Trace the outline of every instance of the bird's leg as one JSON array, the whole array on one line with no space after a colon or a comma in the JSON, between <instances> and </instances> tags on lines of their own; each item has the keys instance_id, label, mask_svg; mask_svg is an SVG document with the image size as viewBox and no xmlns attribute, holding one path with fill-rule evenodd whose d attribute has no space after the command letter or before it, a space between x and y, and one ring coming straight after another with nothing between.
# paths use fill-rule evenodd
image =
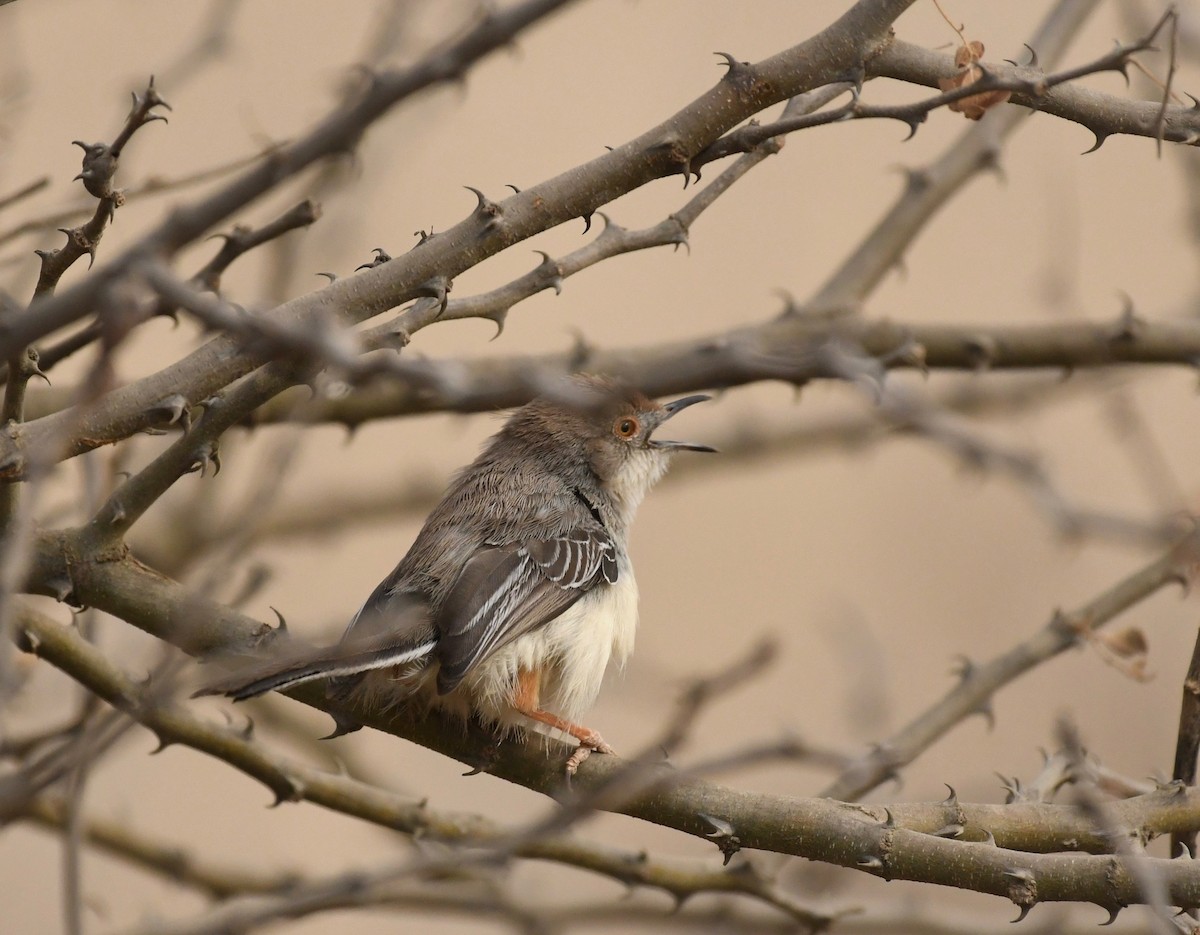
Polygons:
<instances>
[{"instance_id":1,"label":"bird's leg","mask_svg":"<svg viewBox=\"0 0 1200 935\"><path fill-rule=\"evenodd\" d=\"M517 689L512 704L515 710L526 717L565 732L579 741L579 745L567 762L565 768L568 776L574 775L582 762L594 751L609 754L615 753L597 731L568 721L539 707L539 674L532 670L520 670L518 677Z\"/></svg>"}]
</instances>

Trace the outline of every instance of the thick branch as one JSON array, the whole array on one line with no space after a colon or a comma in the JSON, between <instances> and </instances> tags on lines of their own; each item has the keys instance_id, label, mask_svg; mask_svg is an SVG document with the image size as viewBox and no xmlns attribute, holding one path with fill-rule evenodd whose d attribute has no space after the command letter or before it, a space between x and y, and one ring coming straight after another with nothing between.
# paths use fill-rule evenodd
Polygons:
<instances>
[{"instance_id":1,"label":"thick branch","mask_svg":"<svg viewBox=\"0 0 1200 935\"><path fill-rule=\"evenodd\" d=\"M441 361L456 384L454 394L430 394L396 382L380 382L334 399L316 400L305 409L305 418L356 425L371 419L440 411L477 412L519 405L529 400L529 373L539 371L588 370L614 374L656 396L774 379L798 383L831 375L823 353L844 342L879 360L880 368L946 369L971 371L1045 369L1071 370L1137 363L1174 364L1191 368L1200 365L1200 324L1187 320L1151 323L1067 321L1041 324L978 326L923 324L852 318L834 322L791 314L767 323L686 341L607 351L584 346L553 354ZM290 393L255 414L257 424L287 419L295 411ZM8 444L0 437L0 464Z\"/></svg>"}]
</instances>

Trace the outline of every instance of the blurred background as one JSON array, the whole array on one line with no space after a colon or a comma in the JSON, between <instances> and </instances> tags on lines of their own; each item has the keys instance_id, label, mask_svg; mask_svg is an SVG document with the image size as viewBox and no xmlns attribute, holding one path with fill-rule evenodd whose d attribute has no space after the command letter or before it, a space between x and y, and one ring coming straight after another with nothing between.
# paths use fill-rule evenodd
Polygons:
<instances>
[{"instance_id":1,"label":"blurred background","mask_svg":"<svg viewBox=\"0 0 1200 935\"><path fill-rule=\"evenodd\" d=\"M687 457L642 507L632 544L642 596L637 652L624 673L612 673L589 721L620 751L634 751L657 736L682 686L774 636L781 653L763 677L708 710L678 760L684 763L786 733L855 755L908 722L952 687L955 654L986 661L1153 559L1162 549L1135 535L1068 536L1020 482L964 464L932 441L880 428L855 445L836 430L811 443L699 464ZM397 255L415 243L413 231L451 227L475 206L470 184L494 196L553 176L643 132L708 89L723 72L717 50L754 62L809 37L842 12L846 1L593 0L573 6L472 70L464 86L426 94L374 126L354 157L305 175L236 220L260 225L303 196L322 202L320 222L238 262L224 280L225 295L254 308L320 287L319 271L348 275L378 245ZM75 140L111 139L149 74L173 109L169 124L142 129L125 151L118 186L183 177L252 157L270 143L295 137L328 110L360 61L408 62L471 17L466 3L290 0L171 4L18 0L0 9L0 196L45 175L49 186L0 218L0 288L25 298L38 275L33 249L57 246L62 235L42 230L7 236L20 222L84 203ZM1006 145L998 173L977 177L925 228L864 313L898 321L997 324L1082 318L1117 321L1127 294L1147 320L1193 314L1198 256L1191 220L1200 152L1119 136L1085 157L1093 136L1080 126L1033 114ZM961 116L937 111L911 142L898 122L862 121L802 132L717 201L692 228L690 250L659 249L611 259L515 307L501 336L488 321L449 322L419 333L410 353L465 357L563 350L579 339L608 349L704 335L777 315L783 290L802 300L820 286L902 192L905 170L933 161L968 128ZM136 547L194 582L213 576L228 598L260 571L265 581L244 609L263 620L277 607L297 634L328 641L409 546L434 495L498 425L496 416L387 419L358 428L265 428L228 437L218 478L189 476L143 521ZM1170 773L1182 680L1195 638L1197 605L1172 588L1137 606L1124 618L1147 635L1149 680L1132 679L1088 645L1045 664L995 697L996 726L969 719L869 800L939 800L949 782L964 801L1004 801L996 773L1032 777L1065 714L1105 765L1133 777ZM1070 503L1141 522L1197 508L1196 374L1174 367L1057 377L970 421L970 430L999 447L1029 455ZM154 738L137 728L90 774L86 809L210 857L325 874L398 857L408 842L306 804L269 809L269 792L225 765L178 746L150 759ZM391 737L365 730L323 748L392 788L510 822L544 813L547 800ZM687 414L686 437L717 443L814 427L872 425L871 400L852 386L821 381L802 390L768 383L730 391ZM10 933L60 929L60 844L40 828L17 825L0 834L0 928ZM237 516L261 501L266 477L276 518L351 495L377 494L380 506L342 524L265 536L238 554L195 563L171 550L182 525ZM91 851L83 864L91 932L190 916L202 898ZM802 897L827 910L861 904L897 919L934 892L792 862L781 871ZM1018 58L1049 4L958 2L945 7L995 59ZM424 931L506 931L506 924L464 916L377 913L324 915L280 926L289 933ZM538 264L535 248L559 256L587 242L574 221L491 259L454 281L455 298L494 288ZM539 902L624 897L618 884L548 865L521 864L511 872L514 897ZM1100 3L1062 64L1090 61L1161 14L1158 4ZM631 848L720 860L710 844L629 819L603 815L586 822L586 833ZM0 728L14 733L71 712L79 695L65 679L41 664ZM151 322L118 361L127 380L160 368L203 339L193 323ZM174 205L204 196L204 181L129 200L100 245L98 266ZM811 796L833 777L818 766L784 761L719 777L741 788ZM629 229L655 224L690 198L678 177L652 183L604 209ZM301 737L325 734L328 719L285 699L234 711L256 717L261 738L315 759L323 754L272 727L280 712L302 721ZM939 890L937 910L974 932L1003 926L1016 910L998 899ZM1003 395L1029 389L1030 374L890 376L920 395L972 384ZM929 0L920 0L896 24L900 38L949 51L959 41ZM103 621L97 639L134 674L155 659L155 643L121 621ZM75 521L81 463L68 462L45 521ZM912 100L928 92L875 80L863 92L872 103ZM187 250L178 268L189 273L217 248L212 242ZM168 442L139 437L127 462L144 462ZM55 385L70 385L84 358L54 372ZM1080 924L1103 921L1100 909L1083 906L1070 917ZM1175 86L1195 90L1195 68L1185 62ZM635 897L669 912L670 898L650 891ZM1120 75L1085 82L1121 95ZM1158 95L1136 74L1132 94ZM1142 60L1165 74L1161 55Z\"/></svg>"}]
</instances>

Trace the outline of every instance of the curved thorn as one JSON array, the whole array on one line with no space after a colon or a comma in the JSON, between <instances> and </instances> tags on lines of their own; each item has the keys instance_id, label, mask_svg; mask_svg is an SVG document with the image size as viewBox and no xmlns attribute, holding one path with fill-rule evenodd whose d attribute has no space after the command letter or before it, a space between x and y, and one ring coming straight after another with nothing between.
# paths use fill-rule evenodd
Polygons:
<instances>
[{"instance_id":1,"label":"curved thorn","mask_svg":"<svg viewBox=\"0 0 1200 935\"><path fill-rule=\"evenodd\" d=\"M1105 142L1109 134L1108 132L1104 132L1092 130L1095 136L1095 142L1091 147L1083 151L1080 155L1086 155L1097 151Z\"/></svg>"},{"instance_id":2,"label":"curved thorn","mask_svg":"<svg viewBox=\"0 0 1200 935\"><path fill-rule=\"evenodd\" d=\"M732 55L726 52L716 51L713 54L724 59L724 63L728 69L727 74L731 72L743 64Z\"/></svg>"}]
</instances>

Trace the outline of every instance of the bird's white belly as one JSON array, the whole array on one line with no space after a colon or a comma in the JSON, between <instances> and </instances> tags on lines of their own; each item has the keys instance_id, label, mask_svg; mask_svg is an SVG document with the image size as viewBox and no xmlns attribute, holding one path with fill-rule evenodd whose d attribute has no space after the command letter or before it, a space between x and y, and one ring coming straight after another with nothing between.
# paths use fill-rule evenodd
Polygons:
<instances>
[{"instance_id":1,"label":"bird's white belly","mask_svg":"<svg viewBox=\"0 0 1200 935\"><path fill-rule=\"evenodd\" d=\"M464 680L459 690L469 694L476 710L486 718L501 724L529 727L529 720L514 713L511 703L519 671L535 671L541 674L539 707L576 724L597 697L610 659L622 665L633 649L638 616L638 587L628 560L621 557L616 584L594 588L560 616L536 631L522 636L478 665Z\"/></svg>"}]
</instances>

